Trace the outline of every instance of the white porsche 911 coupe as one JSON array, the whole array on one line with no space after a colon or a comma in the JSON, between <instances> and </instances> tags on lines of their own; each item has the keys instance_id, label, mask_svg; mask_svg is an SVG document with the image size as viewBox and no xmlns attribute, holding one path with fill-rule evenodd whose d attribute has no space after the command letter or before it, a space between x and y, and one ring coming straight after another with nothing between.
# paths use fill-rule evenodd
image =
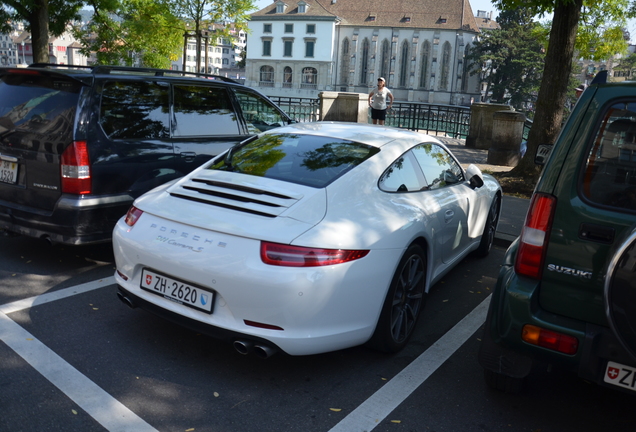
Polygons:
<instances>
[{"instance_id":1,"label":"white porsche 911 coupe","mask_svg":"<svg viewBox=\"0 0 636 432\"><path fill-rule=\"evenodd\" d=\"M229 340L239 352L266 357L279 350L292 355L316 354L364 344L392 353L402 349L410 338L430 287L470 252L485 256L490 250L498 223L502 191L496 180L471 164L465 171L445 146L431 136L382 126L321 122L296 124L268 131L225 152L181 179L154 189L136 200L114 230L113 238L119 298L129 306L142 308L197 331Z\"/></svg>"}]
</instances>

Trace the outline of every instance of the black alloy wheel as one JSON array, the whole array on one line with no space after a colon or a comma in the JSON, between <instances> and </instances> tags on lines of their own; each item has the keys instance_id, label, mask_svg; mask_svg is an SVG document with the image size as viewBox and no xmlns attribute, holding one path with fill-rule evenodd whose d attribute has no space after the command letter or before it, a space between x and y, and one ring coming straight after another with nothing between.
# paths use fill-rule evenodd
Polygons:
<instances>
[{"instance_id":1,"label":"black alloy wheel","mask_svg":"<svg viewBox=\"0 0 636 432\"><path fill-rule=\"evenodd\" d=\"M372 347L385 352L398 352L406 345L415 327L420 312L425 302L426 270L426 254L419 245L411 245L402 258L399 264L387 294L376 329L370 343Z\"/></svg>"},{"instance_id":2,"label":"black alloy wheel","mask_svg":"<svg viewBox=\"0 0 636 432\"><path fill-rule=\"evenodd\" d=\"M474 252L474 255L481 257L486 257L489 253L493 245L500 214L500 197L497 193L493 199L489 211L482 235L480 243L478 247Z\"/></svg>"}]
</instances>

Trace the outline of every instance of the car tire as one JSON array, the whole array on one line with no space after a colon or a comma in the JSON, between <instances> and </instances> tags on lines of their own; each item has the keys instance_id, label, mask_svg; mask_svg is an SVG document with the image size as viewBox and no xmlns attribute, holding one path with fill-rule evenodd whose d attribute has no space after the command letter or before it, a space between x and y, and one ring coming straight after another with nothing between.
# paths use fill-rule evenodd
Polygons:
<instances>
[{"instance_id":1,"label":"car tire","mask_svg":"<svg viewBox=\"0 0 636 432\"><path fill-rule=\"evenodd\" d=\"M411 245L401 259L386 296L375 331L369 343L372 348L385 352L394 353L404 348L412 334L416 324L420 311L424 307L426 294L425 292L427 267L426 254L419 245Z\"/></svg>"},{"instance_id":2,"label":"car tire","mask_svg":"<svg viewBox=\"0 0 636 432\"><path fill-rule=\"evenodd\" d=\"M478 257L486 257L489 253L493 245L500 214L501 200L499 194L495 194L489 210L487 218L478 248L474 251L474 255Z\"/></svg>"},{"instance_id":3,"label":"car tire","mask_svg":"<svg viewBox=\"0 0 636 432\"><path fill-rule=\"evenodd\" d=\"M525 379L513 377L500 373L495 372L488 369L484 369L484 380L489 387L495 390L515 394L521 392Z\"/></svg>"},{"instance_id":4,"label":"car tire","mask_svg":"<svg viewBox=\"0 0 636 432\"><path fill-rule=\"evenodd\" d=\"M613 331L625 349L636 359L636 293L634 281L636 280L636 230L632 230L625 241L619 243L620 245L610 261L605 282L604 292L607 318Z\"/></svg>"}]
</instances>

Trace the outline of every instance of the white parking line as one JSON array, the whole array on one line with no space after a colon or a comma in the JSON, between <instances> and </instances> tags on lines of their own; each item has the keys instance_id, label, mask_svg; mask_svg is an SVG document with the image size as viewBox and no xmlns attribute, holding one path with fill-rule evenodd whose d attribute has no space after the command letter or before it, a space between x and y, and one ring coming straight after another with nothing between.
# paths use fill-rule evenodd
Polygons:
<instances>
[{"instance_id":1,"label":"white parking line","mask_svg":"<svg viewBox=\"0 0 636 432\"><path fill-rule=\"evenodd\" d=\"M40 305L97 289L106 286L114 284L116 279L112 275L111 277L105 278L52 292L2 305L0 305L0 313L8 314Z\"/></svg>"},{"instance_id":2,"label":"white parking line","mask_svg":"<svg viewBox=\"0 0 636 432\"><path fill-rule=\"evenodd\" d=\"M331 429L330 432L342 432L371 431L396 408L415 390L425 381L454 353L467 341L484 322L491 297L490 294L486 299L422 354L368 399Z\"/></svg>"},{"instance_id":3,"label":"white parking line","mask_svg":"<svg viewBox=\"0 0 636 432\"><path fill-rule=\"evenodd\" d=\"M7 316L6 314L65 298L113 284L115 279L112 277L96 281L22 300L0 306L0 339L48 380L110 432L139 431L157 432L155 429L69 364Z\"/></svg>"}]
</instances>

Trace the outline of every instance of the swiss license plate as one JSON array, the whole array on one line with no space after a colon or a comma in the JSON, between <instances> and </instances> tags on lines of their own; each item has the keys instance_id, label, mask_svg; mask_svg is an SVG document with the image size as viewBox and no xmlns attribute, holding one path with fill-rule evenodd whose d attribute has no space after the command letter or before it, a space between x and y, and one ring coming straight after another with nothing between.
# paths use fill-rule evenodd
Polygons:
<instances>
[{"instance_id":1,"label":"swiss license plate","mask_svg":"<svg viewBox=\"0 0 636 432\"><path fill-rule=\"evenodd\" d=\"M609 361L606 368L604 380L607 383L626 388L633 391L636 391L636 368L610 361Z\"/></svg>"},{"instance_id":2,"label":"swiss license plate","mask_svg":"<svg viewBox=\"0 0 636 432\"><path fill-rule=\"evenodd\" d=\"M17 177L18 165L16 162L12 162L3 160L0 160L0 182L15 184L17 181Z\"/></svg>"},{"instance_id":3,"label":"swiss license plate","mask_svg":"<svg viewBox=\"0 0 636 432\"><path fill-rule=\"evenodd\" d=\"M193 285L155 272L148 269L143 269L140 285L141 288L175 302L207 313L212 313L212 309L214 297L214 292L209 291Z\"/></svg>"}]
</instances>

